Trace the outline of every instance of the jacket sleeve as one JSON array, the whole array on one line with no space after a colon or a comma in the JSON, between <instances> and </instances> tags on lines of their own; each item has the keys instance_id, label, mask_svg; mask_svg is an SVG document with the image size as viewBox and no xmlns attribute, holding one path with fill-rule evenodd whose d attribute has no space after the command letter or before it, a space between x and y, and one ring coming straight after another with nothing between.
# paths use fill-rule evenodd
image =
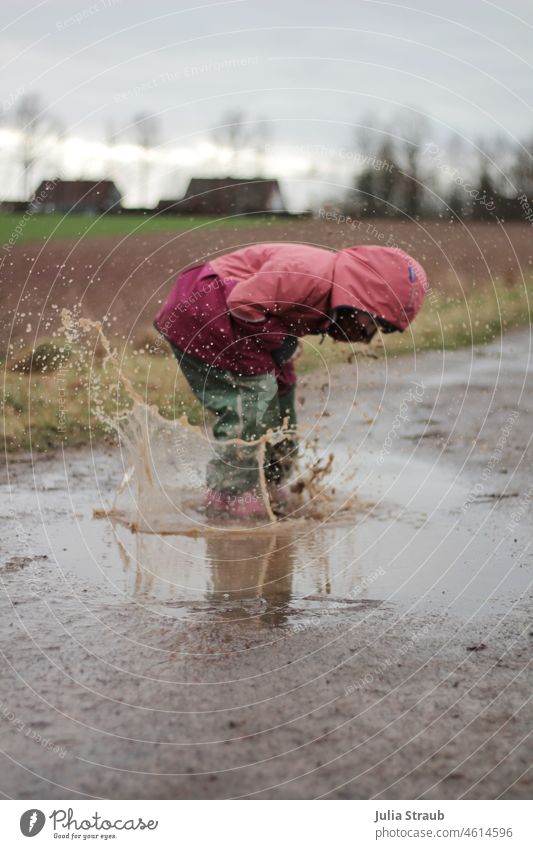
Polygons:
<instances>
[{"instance_id":1,"label":"jacket sleeve","mask_svg":"<svg viewBox=\"0 0 533 849\"><path fill-rule=\"evenodd\" d=\"M261 324L268 320L268 316L278 316L282 319L283 313L295 306L288 296L287 291L291 289L291 275L294 280L296 290L298 277L303 271L297 263L286 260L282 262L278 259L271 259L266 261L257 272L245 280L239 282L227 297L228 308L233 317L245 322Z\"/></svg>"},{"instance_id":2,"label":"jacket sleeve","mask_svg":"<svg viewBox=\"0 0 533 849\"><path fill-rule=\"evenodd\" d=\"M234 325L237 329L238 334L240 338L251 337L265 350L271 352L278 351L283 345L290 331L286 325L278 318L271 316L266 316L263 320L256 322L241 319L230 313Z\"/></svg>"}]
</instances>

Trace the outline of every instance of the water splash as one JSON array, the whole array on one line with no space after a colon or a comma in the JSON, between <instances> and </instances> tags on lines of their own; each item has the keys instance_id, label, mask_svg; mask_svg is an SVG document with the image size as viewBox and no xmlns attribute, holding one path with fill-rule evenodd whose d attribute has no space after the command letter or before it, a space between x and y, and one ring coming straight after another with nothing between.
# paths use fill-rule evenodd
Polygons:
<instances>
[{"instance_id":1,"label":"water splash","mask_svg":"<svg viewBox=\"0 0 533 849\"><path fill-rule=\"evenodd\" d=\"M94 513L98 516L107 515L137 531L164 534L185 533L193 535L214 528L203 508L207 464L220 448L220 443L210 437L204 428L190 424L185 414L173 419L163 417L157 407L146 402L123 369L118 349L113 348L100 322L80 317L65 308L61 315L62 331L84 365L80 372L85 373L91 413L116 435L123 460L123 479L108 510ZM287 487L288 497L282 512L272 501L264 467L267 448L284 440L290 432L282 428L271 431L250 443L241 439L226 440L223 446L234 445L246 450L247 462L256 463L260 495L265 507L266 519L247 523L241 529L267 528L290 516L292 520L323 517L334 509L333 496L328 480L332 473L333 455L320 459L317 445L306 445L305 453ZM223 527L239 530L235 523L227 520ZM113 413L109 413L109 401L112 396L114 403ZM214 529L221 530L218 521Z\"/></svg>"}]
</instances>

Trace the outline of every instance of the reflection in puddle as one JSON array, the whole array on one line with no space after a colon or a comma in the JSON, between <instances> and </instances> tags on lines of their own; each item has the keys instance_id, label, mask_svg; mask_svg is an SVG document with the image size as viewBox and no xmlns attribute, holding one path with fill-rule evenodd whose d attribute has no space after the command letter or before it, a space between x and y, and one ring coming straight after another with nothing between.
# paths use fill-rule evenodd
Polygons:
<instances>
[{"instance_id":1,"label":"reflection in puddle","mask_svg":"<svg viewBox=\"0 0 533 849\"><path fill-rule=\"evenodd\" d=\"M126 590L149 604L151 599L163 602L167 613L172 609L181 617L218 615L227 618L259 617L278 626L304 610L311 612L321 609L326 602L333 609L361 607L367 599L372 581L360 564L350 563L349 578L342 577L343 568L333 574L324 530L316 527L273 529L268 533L211 533L203 537L194 537L132 533L121 525L113 525L113 531L126 577ZM344 535L350 534L352 529L344 527Z\"/></svg>"},{"instance_id":2,"label":"reflection in puddle","mask_svg":"<svg viewBox=\"0 0 533 849\"><path fill-rule=\"evenodd\" d=\"M347 520L280 525L264 533L213 533L200 537L136 534L117 524L111 529L122 567L117 570L118 558L108 577L127 594L132 594L153 609L183 618L194 617L252 618L278 625L319 615L321 624L327 624L329 612L352 618L380 602L424 611L447 608L452 613L471 613L517 597L527 589L529 570L510 565L496 527L489 525L481 528L474 509L464 516L444 510L433 516L384 503L379 507L369 506Z\"/></svg>"},{"instance_id":3,"label":"reflection in puddle","mask_svg":"<svg viewBox=\"0 0 533 849\"><path fill-rule=\"evenodd\" d=\"M135 533L109 519L93 520L94 490L69 490L65 487L35 494L42 521L34 524L31 534L32 550L45 553L58 571L55 580L71 582L73 574L89 584L115 604L131 598L153 611L178 618L225 618L279 625L336 621L328 612L357 622L375 603L387 603L387 609L420 611L445 610L462 616L490 610L504 613L529 586L532 561L528 548L532 529L525 518L511 533L507 530L512 499L493 505L471 503L464 509L472 482L462 485L447 468L410 460L405 463L391 455L385 468L377 469L371 454L358 459L357 503L350 510L322 521L279 522L264 529L216 531L197 535ZM31 509L28 493L20 492L20 515Z\"/></svg>"}]
</instances>

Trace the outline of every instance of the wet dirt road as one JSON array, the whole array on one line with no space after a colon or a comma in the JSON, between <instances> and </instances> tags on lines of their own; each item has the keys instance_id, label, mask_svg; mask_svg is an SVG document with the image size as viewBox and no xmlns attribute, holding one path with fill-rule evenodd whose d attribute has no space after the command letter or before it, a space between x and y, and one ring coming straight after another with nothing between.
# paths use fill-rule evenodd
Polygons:
<instances>
[{"instance_id":1,"label":"wet dirt road","mask_svg":"<svg viewBox=\"0 0 533 849\"><path fill-rule=\"evenodd\" d=\"M10 460L2 480L1 757L1 792L14 798L418 798L522 798L531 796L530 697L532 538L531 421L532 370L529 333L520 330L485 348L385 362L365 359L301 381L299 419L324 453L335 452L334 483L339 506L355 488L358 501L325 520L283 524L260 534L207 534L195 538L138 534L93 516L93 510L107 505L122 475L120 452L106 449Z\"/></svg>"}]
</instances>

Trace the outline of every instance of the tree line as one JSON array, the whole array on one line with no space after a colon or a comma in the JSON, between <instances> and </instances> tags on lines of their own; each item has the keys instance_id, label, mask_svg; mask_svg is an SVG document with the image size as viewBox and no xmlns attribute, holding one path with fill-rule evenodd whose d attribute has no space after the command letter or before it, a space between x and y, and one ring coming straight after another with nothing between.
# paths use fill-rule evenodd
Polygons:
<instances>
[{"instance_id":1,"label":"tree line","mask_svg":"<svg viewBox=\"0 0 533 849\"><path fill-rule=\"evenodd\" d=\"M484 220L533 218L532 206L533 186L533 136L513 141L503 136L490 139L480 138L473 143L456 134L450 134L443 140L435 141L428 121L423 119L411 123L399 120L389 129L368 118L356 132L355 145L363 154L362 166L344 199L345 211L358 217L401 217L420 218L451 213L462 219Z\"/></svg>"},{"instance_id":2,"label":"tree line","mask_svg":"<svg viewBox=\"0 0 533 849\"><path fill-rule=\"evenodd\" d=\"M352 135L352 158L357 164L351 185L345 193L338 189L335 197L318 197L313 205L328 203L355 217L403 217L418 218L452 214L464 219L525 219L533 221L533 136L515 141L504 135L488 139L468 140L456 133L438 137L430 121L411 110L405 110L384 123L369 113L358 121ZM18 151L24 198L29 199L34 188L35 166L47 146L59 148L64 137L64 129L59 120L50 113L42 96L34 92L23 92L0 117L1 122L19 131ZM247 150L253 152L254 178L275 177L275 147L269 143L272 136L272 122L264 118L253 121L247 119L243 109L232 109L225 112L211 131L211 141L229 151L228 169L242 170L242 155ZM136 112L124 127L108 121L105 126L105 140L110 152L117 143L131 142L139 147L137 171L139 197L146 203L153 168L152 151L161 143L161 125L158 117L148 112ZM316 181L321 172L314 162L308 176Z\"/></svg>"}]
</instances>

